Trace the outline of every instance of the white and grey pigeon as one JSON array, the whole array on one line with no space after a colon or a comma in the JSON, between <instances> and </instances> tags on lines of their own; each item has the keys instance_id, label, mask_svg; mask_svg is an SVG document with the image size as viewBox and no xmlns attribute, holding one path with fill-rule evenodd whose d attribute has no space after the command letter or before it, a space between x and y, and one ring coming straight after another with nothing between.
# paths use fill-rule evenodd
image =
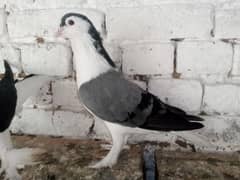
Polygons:
<instances>
[{"instance_id":1,"label":"white and grey pigeon","mask_svg":"<svg viewBox=\"0 0 240 180\"><path fill-rule=\"evenodd\" d=\"M74 56L74 63L76 71L76 78L79 91L79 96L81 101L88 111L98 118L104 121L110 132L112 137L112 148L105 158L91 167L95 168L110 167L116 163L121 150L125 144L129 134L134 133L134 128L140 128L149 130L166 131L175 131L192 130L201 128L204 126L199 122L193 122L196 121L202 121L203 119L199 117L187 114L181 109L165 104L158 98L152 94L140 88L140 87L124 78L123 74L115 70L115 65L103 46L101 37L100 36L93 24L86 16L75 13L68 13L62 17L59 30L57 35L70 40L71 45Z\"/></svg>"}]
</instances>

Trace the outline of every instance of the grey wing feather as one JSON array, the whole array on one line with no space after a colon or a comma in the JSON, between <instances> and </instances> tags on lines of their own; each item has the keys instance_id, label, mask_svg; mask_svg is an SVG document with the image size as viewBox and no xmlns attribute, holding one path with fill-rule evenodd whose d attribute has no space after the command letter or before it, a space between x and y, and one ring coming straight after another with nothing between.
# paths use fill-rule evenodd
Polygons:
<instances>
[{"instance_id":1,"label":"grey wing feather","mask_svg":"<svg viewBox=\"0 0 240 180\"><path fill-rule=\"evenodd\" d=\"M95 115L105 120L115 122L121 123L133 126L144 123L139 121L144 121L146 116L142 114L147 112L137 112L137 107L141 101L142 95L143 90L139 87L133 83L125 79L121 73L114 71L110 71L82 85L79 90L80 92L80 96L81 100L87 108L91 110ZM133 112L137 118L129 118ZM136 116L137 113L140 116Z\"/></svg>"},{"instance_id":2,"label":"grey wing feather","mask_svg":"<svg viewBox=\"0 0 240 180\"><path fill-rule=\"evenodd\" d=\"M204 120L200 117L188 114L182 110L176 107L171 106L164 103L159 99L155 96L150 93L143 90L135 84L125 79L121 73L113 71L110 71L84 84L80 88L80 97L84 105L92 112L97 116L104 120L122 124L123 125L134 127L138 127L146 129L166 131L174 130L177 131L198 129L204 127L201 123L193 121L200 121Z\"/></svg>"}]
</instances>

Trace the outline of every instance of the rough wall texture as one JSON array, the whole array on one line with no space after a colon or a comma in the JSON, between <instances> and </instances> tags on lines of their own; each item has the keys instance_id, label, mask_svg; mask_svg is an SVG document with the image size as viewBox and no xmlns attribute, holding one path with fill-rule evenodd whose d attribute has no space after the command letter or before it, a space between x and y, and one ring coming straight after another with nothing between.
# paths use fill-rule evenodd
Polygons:
<instances>
[{"instance_id":1,"label":"rough wall texture","mask_svg":"<svg viewBox=\"0 0 240 180\"><path fill-rule=\"evenodd\" d=\"M235 148L240 146L240 121L238 117L240 113L240 105L239 101L240 93L240 20L239 16L240 4L237 0L66 0L62 1L30 0L1 0L0 5L0 60L7 58L11 61L21 70L27 73L33 73L49 75L57 75L68 77L72 74L71 50L64 41L54 38L54 33L57 29L62 15L67 12L76 12L85 14L91 19L104 39L107 49L122 71L142 87L147 89L157 95L167 103L175 105L193 113L200 113L206 116L208 127L196 133L201 135L201 140L205 137L212 137L211 143L220 146ZM79 102L77 102L75 84L72 78L55 80L45 85L52 88L44 88L40 91L51 90L50 100L42 102L40 98L45 98L45 92L41 92L34 99L25 103L22 115L17 118L12 127L14 132L76 136L86 136L91 128L93 120L83 109ZM105 135L101 123L95 122L95 131L97 135ZM209 143L209 138L198 142ZM164 135L154 138L161 140ZM148 140L155 136L146 136ZM195 141L194 137L191 136L190 140ZM0 72L4 71L0 65ZM231 129L231 134L226 134ZM234 142L234 147L229 142Z\"/></svg>"}]
</instances>

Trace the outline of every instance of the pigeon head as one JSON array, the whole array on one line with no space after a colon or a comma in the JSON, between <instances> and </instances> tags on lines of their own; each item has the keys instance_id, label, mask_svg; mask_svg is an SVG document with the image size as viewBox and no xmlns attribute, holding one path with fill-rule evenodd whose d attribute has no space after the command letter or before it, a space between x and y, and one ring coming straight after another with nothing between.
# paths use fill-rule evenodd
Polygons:
<instances>
[{"instance_id":1,"label":"pigeon head","mask_svg":"<svg viewBox=\"0 0 240 180\"><path fill-rule=\"evenodd\" d=\"M98 53L105 58L105 59L112 67L116 67L114 62L112 60L103 46L102 41L102 39L100 35L96 29L91 21L85 16L81 14L75 13L66 13L61 19L60 28L58 32L58 36L60 36L71 41L86 42L85 39L90 39L93 45Z\"/></svg>"},{"instance_id":2,"label":"pigeon head","mask_svg":"<svg viewBox=\"0 0 240 180\"><path fill-rule=\"evenodd\" d=\"M84 37L90 35L90 36L92 39L97 41L101 41L101 38L99 34L91 21L85 16L81 14L75 13L66 13L61 19L60 28L58 34L60 36L67 39L73 39L77 37L82 36Z\"/></svg>"}]
</instances>

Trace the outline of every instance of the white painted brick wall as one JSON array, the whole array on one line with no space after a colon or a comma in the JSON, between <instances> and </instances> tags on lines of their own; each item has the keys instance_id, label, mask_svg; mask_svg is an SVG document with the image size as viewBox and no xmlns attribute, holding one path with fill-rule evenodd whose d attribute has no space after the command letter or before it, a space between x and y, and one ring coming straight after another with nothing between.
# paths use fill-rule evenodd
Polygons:
<instances>
[{"instance_id":1,"label":"white painted brick wall","mask_svg":"<svg viewBox=\"0 0 240 180\"><path fill-rule=\"evenodd\" d=\"M239 102L240 94L240 87L235 85L217 85L213 86L207 86L205 87L205 91L203 99L203 109L206 113L225 114L240 114L240 100Z\"/></svg>"},{"instance_id":2,"label":"white painted brick wall","mask_svg":"<svg viewBox=\"0 0 240 180\"><path fill-rule=\"evenodd\" d=\"M233 52L231 44L229 44L221 42L215 42L195 41L193 42L183 42L178 44L177 55L177 72L182 74L183 76L188 77L197 77L200 75L205 75L218 74L227 75L230 71L232 67L232 62Z\"/></svg>"},{"instance_id":3,"label":"white painted brick wall","mask_svg":"<svg viewBox=\"0 0 240 180\"><path fill-rule=\"evenodd\" d=\"M13 72L20 72L22 67L21 68L20 57L20 51L16 49L9 45L4 46L0 47L0 73L4 73L5 71L4 65L3 64L3 60L9 60L7 61L11 64L9 65L15 65L11 68L13 68Z\"/></svg>"},{"instance_id":4,"label":"white painted brick wall","mask_svg":"<svg viewBox=\"0 0 240 180\"><path fill-rule=\"evenodd\" d=\"M87 114L71 112L72 111L60 111L58 110L53 112L51 111L47 111L43 109L38 109L24 108L22 112L21 116L16 117L13 121L11 128L12 132L17 133L37 134L40 135L44 134L47 135L60 136L64 135L70 137L86 137L93 122L93 119Z\"/></svg>"},{"instance_id":5,"label":"white painted brick wall","mask_svg":"<svg viewBox=\"0 0 240 180\"><path fill-rule=\"evenodd\" d=\"M36 109L24 108L22 112L21 116L16 116L11 125L11 128L12 132L17 133L37 134L54 135L55 131L55 129L52 122L52 112L50 111L46 111L42 109Z\"/></svg>"},{"instance_id":6,"label":"white painted brick wall","mask_svg":"<svg viewBox=\"0 0 240 180\"><path fill-rule=\"evenodd\" d=\"M50 0L52 1L44 0L22 0L5 0L7 2L2 2L3 5L4 3L7 7L7 10L12 11L22 10L31 9L44 9L65 8L75 8L90 7L94 7L95 3L94 4L94 0Z\"/></svg>"},{"instance_id":7,"label":"white painted brick wall","mask_svg":"<svg viewBox=\"0 0 240 180\"><path fill-rule=\"evenodd\" d=\"M141 0L130 0L132 1L126 0L96 0L96 7L101 9L105 10L109 8L116 7L135 7L143 4L143 1Z\"/></svg>"},{"instance_id":8,"label":"white painted brick wall","mask_svg":"<svg viewBox=\"0 0 240 180\"><path fill-rule=\"evenodd\" d=\"M225 10L220 9L218 10L217 8L216 13L216 37L219 38L225 38L223 39L232 38L240 38L240 19L238 18L240 15L240 9L223 9Z\"/></svg>"},{"instance_id":9,"label":"white painted brick wall","mask_svg":"<svg viewBox=\"0 0 240 180\"><path fill-rule=\"evenodd\" d=\"M93 123L93 118L87 113L76 113L69 111L68 112L64 111L55 111L52 118L56 133L56 135L61 136L63 135L75 137L84 137L88 136L89 130Z\"/></svg>"},{"instance_id":10,"label":"white painted brick wall","mask_svg":"<svg viewBox=\"0 0 240 180\"><path fill-rule=\"evenodd\" d=\"M21 52L22 66L24 71L28 73L31 73L48 75L69 76L72 72L72 61L71 63L72 54L71 49L61 44L58 44L48 43L46 44L32 44L24 45L20 46Z\"/></svg>"},{"instance_id":11,"label":"white painted brick wall","mask_svg":"<svg viewBox=\"0 0 240 180\"><path fill-rule=\"evenodd\" d=\"M4 9L0 9L0 36L3 35L5 27L5 20L4 17L5 19Z\"/></svg>"},{"instance_id":12,"label":"white painted brick wall","mask_svg":"<svg viewBox=\"0 0 240 180\"><path fill-rule=\"evenodd\" d=\"M234 127L238 127L240 103L239 104L240 64L239 33L240 27L239 12L240 4L239 0L113 0L33 0L0 0L0 63L5 58L20 70L31 73L64 76L64 79L53 80L25 102L22 113L15 119L11 129L15 132L20 132L34 134L41 134L75 136L88 136L89 128L93 122L92 118L83 107L79 101L74 79L70 77L72 70L72 58L70 49L64 43L53 37L59 25L61 16L68 12L83 13L90 18L104 39L104 45L112 58L127 77L131 76L130 80L160 97L163 101L194 113L204 112L211 116L205 117L207 127L197 133L193 132L179 134L185 136L194 142L203 143L205 148L211 149L212 145L232 150L234 145L239 145L240 135ZM96 121L94 127L95 137L109 137L102 122ZM145 140L160 140L165 139L171 141L175 134L160 134L150 135L141 136ZM140 136L136 136L133 140L140 141ZM5 11L9 12L8 17L4 16ZM225 114L217 118L215 114ZM4 72L0 65L0 73ZM228 114L235 115L229 118ZM30 85L28 90L34 87ZM231 141L225 137L231 137Z\"/></svg>"},{"instance_id":13,"label":"white painted brick wall","mask_svg":"<svg viewBox=\"0 0 240 180\"><path fill-rule=\"evenodd\" d=\"M162 100L165 102L170 104L184 109L187 111L196 112L200 112L202 93L203 93L201 84L197 81L191 80L184 80L164 79L151 79L149 82L149 91L158 96Z\"/></svg>"},{"instance_id":14,"label":"white painted brick wall","mask_svg":"<svg viewBox=\"0 0 240 180\"><path fill-rule=\"evenodd\" d=\"M142 44L134 44L124 45L122 46L123 54L123 62L122 64L123 72L127 74L143 74L147 75L152 74L171 74L173 71L174 48L173 44L169 43L155 44L157 43L153 44L148 43L144 44L140 43Z\"/></svg>"},{"instance_id":15,"label":"white painted brick wall","mask_svg":"<svg viewBox=\"0 0 240 180\"><path fill-rule=\"evenodd\" d=\"M211 6L205 5L179 4L164 4L157 7L151 6L153 7L126 8L112 8L107 12L106 17L106 23L108 32L108 36L110 39L123 41L124 40L154 40L176 38L209 38L212 27L212 20L211 16L212 10Z\"/></svg>"},{"instance_id":16,"label":"white painted brick wall","mask_svg":"<svg viewBox=\"0 0 240 180\"><path fill-rule=\"evenodd\" d=\"M56 80L52 82L52 86L53 102L54 107L60 107L60 109L66 110L70 110L80 112L83 108L79 100L78 90L77 87L76 82L72 79L65 79L63 80Z\"/></svg>"},{"instance_id":17,"label":"white painted brick wall","mask_svg":"<svg viewBox=\"0 0 240 180\"><path fill-rule=\"evenodd\" d=\"M231 75L236 76L240 76L240 44L235 44L234 47L234 51L233 64L232 68Z\"/></svg>"},{"instance_id":18,"label":"white painted brick wall","mask_svg":"<svg viewBox=\"0 0 240 180\"><path fill-rule=\"evenodd\" d=\"M42 134L58 136L64 135L73 137L76 136L87 136L89 131L89 127L92 125L93 121L92 117L83 107L78 101L77 97L77 92L73 81L68 79L64 80L57 79L59 80L53 80L50 82L43 84L37 94L27 99L23 105L23 110L15 118L11 126L11 130L15 133ZM23 83L23 85L33 87L25 87L24 91L30 91L25 93L32 95L35 88L34 83L38 86L38 82L34 82L30 84ZM21 91L22 89L17 86L18 90ZM20 95L25 92L20 92L19 95ZM65 86L63 86L63 82L65 82ZM33 78L34 81L38 79Z\"/></svg>"},{"instance_id":19,"label":"white painted brick wall","mask_svg":"<svg viewBox=\"0 0 240 180\"><path fill-rule=\"evenodd\" d=\"M104 14L100 12L95 10L85 9L55 9L51 10L33 10L15 11L10 13L7 20L9 36L12 38L35 37L53 37L57 31L59 27L61 17L66 13L71 12L81 13L88 16L89 18L93 23L96 27L96 28L100 33L104 33L103 27L104 19Z\"/></svg>"}]
</instances>

